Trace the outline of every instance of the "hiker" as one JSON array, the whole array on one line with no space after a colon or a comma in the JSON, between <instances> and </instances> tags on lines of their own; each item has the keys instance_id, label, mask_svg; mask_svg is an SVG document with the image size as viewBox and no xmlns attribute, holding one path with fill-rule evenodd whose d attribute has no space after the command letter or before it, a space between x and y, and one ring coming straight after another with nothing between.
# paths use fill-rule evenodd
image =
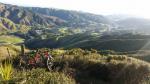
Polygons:
<instances>
[{"instance_id":1,"label":"hiker","mask_svg":"<svg viewBox=\"0 0 150 84\"><path fill-rule=\"evenodd\" d=\"M50 71L53 65L53 61L52 63L53 60L53 57L50 55L48 55L47 63L47 67Z\"/></svg>"},{"instance_id":2,"label":"hiker","mask_svg":"<svg viewBox=\"0 0 150 84\"><path fill-rule=\"evenodd\" d=\"M45 51L44 54L45 59L46 57L46 65L49 71L50 69L51 71L51 67L53 66L53 57L47 52L49 51Z\"/></svg>"}]
</instances>

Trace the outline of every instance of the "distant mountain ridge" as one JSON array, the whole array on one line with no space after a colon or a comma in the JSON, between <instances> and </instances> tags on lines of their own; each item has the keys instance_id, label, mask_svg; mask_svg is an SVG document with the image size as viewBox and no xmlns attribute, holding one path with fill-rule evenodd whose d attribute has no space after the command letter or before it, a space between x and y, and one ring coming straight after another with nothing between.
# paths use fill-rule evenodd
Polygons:
<instances>
[{"instance_id":1,"label":"distant mountain ridge","mask_svg":"<svg viewBox=\"0 0 150 84\"><path fill-rule=\"evenodd\" d=\"M68 22L69 24L69 26L76 26L80 25L78 26L83 26L91 24L96 24L94 23L98 24L101 23L106 24L110 24L111 22L105 17L101 15L97 15L89 13L79 12L75 11L71 11L58 9L42 8L34 7L26 7L25 9L32 11L36 13L43 14L45 15L58 17Z\"/></svg>"},{"instance_id":2,"label":"distant mountain ridge","mask_svg":"<svg viewBox=\"0 0 150 84\"><path fill-rule=\"evenodd\" d=\"M133 30L133 29L139 32L144 32L149 33L150 31L150 20L145 19L137 18L127 15L113 15L105 16L88 13L82 12L65 10L59 9L49 8L31 7L25 7L13 5L0 3L0 17L3 18L11 23L12 23L16 26L17 25L34 26L39 27L43 26L46 28L50 28L55 27L59 28L63 27L76 28L90 29L91 30L96 28L99 30L103 29L105 25L106 28L110 27L110 29L115 27L117 29L122 30L126 29L129 30ZM12 31L10 27L13 25L7 24L4 25L4 20L2 24L1 22L1 30L4 30L2 31L8 30ZM17 27L16 29L18 29Z\"/></svg>"},{"instance_id":3,"label":"distant mountain ridge","mask_svg":"<svg viewBox=\"0 0 150 84\"><path fill-rule=\"evenodd\" d=\"M40 25L48 27L56 27L60 26L75 27L87 27L94 24L94 25L109 24L110 24L109 20L103 16L99 15L92 14L88 13L84 13L75 11L71 11L56 9L45 8L33 7L24 7L13 5L6 4L0 3L0 16L4 18L6 18L10 20L16 24L28 25L29 26Z\"/></svg>"},{"instance_id":4,"label":"distant mountain ridge","mask_svg":"<svg viewBox=\"0 0 150 84\"><path fill-rule=\"evenodd\" d=\"M11 20L12 21L17 24L30 25L37 25L37 24L49 26L58 25L64 23L65 23L65 21L59 18L52 16L54 17L50 16L47 16L35 13L31 11L29 11L25 9L22 7L12 5L0 4L0 16Z\"/></svg>"}]
</instances>

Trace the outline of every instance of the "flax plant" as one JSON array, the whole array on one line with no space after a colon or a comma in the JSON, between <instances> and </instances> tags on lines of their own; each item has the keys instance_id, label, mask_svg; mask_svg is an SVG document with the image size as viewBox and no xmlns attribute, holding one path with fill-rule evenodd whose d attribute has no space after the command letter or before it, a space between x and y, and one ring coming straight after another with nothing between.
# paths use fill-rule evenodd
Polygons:
<instances>
[{"instance_id":1,"label":"flax plant","mask_svg":"<svg viewBox=\"0 0 150 84\"><path fill-rule=\"evenodd\" d=\"M10 80L13 69L12 62L11 60L5 60L3 64L2 62L0 65L0 72L1 78L5 81L6 81Z\"/></svg>"}]
</instances>

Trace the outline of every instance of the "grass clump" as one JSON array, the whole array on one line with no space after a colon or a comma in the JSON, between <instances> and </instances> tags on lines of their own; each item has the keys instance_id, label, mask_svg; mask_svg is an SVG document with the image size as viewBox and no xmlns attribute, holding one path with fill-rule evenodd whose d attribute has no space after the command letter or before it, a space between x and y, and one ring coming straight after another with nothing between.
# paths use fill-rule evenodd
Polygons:
<instances>
[{"instance_id":1,"label":"grass clump","mask_svg":"<svg viewBox=\"0 0 150 84\"><path fill-rule=\"evenodd\" d=\"M0 74L3 81L7 81L11 79L11 75L13 71L13 66L11 61L9 60L5 60L4 63L1 63L0 68Z\"/></svg>"}]
</instances>

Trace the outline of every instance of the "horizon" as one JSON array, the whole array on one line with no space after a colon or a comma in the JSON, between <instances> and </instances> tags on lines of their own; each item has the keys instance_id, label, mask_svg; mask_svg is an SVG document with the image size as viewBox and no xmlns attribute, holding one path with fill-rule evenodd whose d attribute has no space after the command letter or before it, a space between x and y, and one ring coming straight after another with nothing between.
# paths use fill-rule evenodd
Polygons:
<instances>
[{"instance_id":1,"label":"horizon","mask_svg":"<svg viewBox=\"0 0 150 84\"><path fill-rule=\"evenodd\" d=\"M1 3L14 5L28 7L35 7L50 8L54 8L68 10L80 11L85 12L101 15L130 15L136 17L140 17L150 19L150 12L147 11L149 8L150 7L148 3L150 1L146 0L131 0L133 1L128 0L124 1L125 0L101 0L97 1L97 0L88 1L82 0L83 1L77 0L76 1L70 0L62 0L64 1L56 0L50 0L44 1L40 0L36 1L37 0L31 0L30 2L26 0L6 0L0 0ZM66 6L66 3L70 3L68 4Z\"/></svg>"}]
</instances>

